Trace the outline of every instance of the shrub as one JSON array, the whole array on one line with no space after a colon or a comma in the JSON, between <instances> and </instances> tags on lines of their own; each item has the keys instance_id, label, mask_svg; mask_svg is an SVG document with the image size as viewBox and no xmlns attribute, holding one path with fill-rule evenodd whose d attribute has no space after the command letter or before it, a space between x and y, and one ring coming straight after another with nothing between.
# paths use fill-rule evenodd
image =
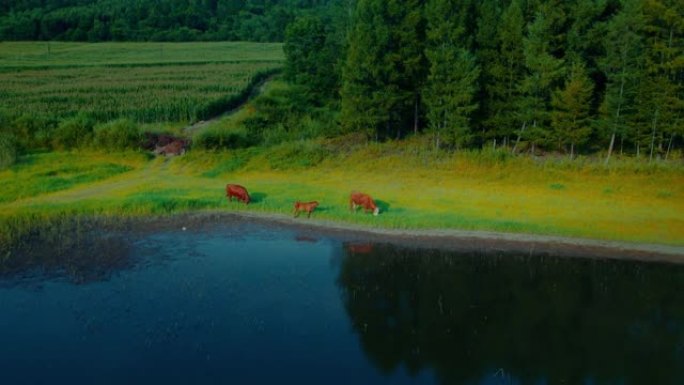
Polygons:
<instances>
[{"instance_id":1,"label":"shrub","mask_svg":"<svg viewBox=\"0 0 684 385\"><path fill-rule=\"evenodd\" d=\"M69 149L83 146L89 143L92 137L93 127L94 123L86 114L80 114L75 117L63 120L56 129L52 138L52 142L55 148L60 149Z\"/></svg>"},{"instance_id":2,"label":"shrub","mask_svg":"<svg viewBox=\"0 0 684 385\"><path fill-rule=\"evenodd\" d=\"M98 147L103 148L117 150L122 150L130 148L136 148L140 145L141 137L140 131L137 125L133 122L127 119L120 119L95 126L94 131L94 142Z\"/></svg>"},{"instance_id":3,"label":"shrub","mask_svg":"<svg viewBox=\"0 0 684 385\"><path fill-rule=\"evenodd\" d=\"M12 120L6 130L14 135L18 148L23 149L34 149L46 147L50 147L51 143L51 134L54 130L54 122L39 116L24 114Z\"/></svg>"},{"instance_id":4,"label":"shrub","mask_svg":"<svg viewBox=\"0 0 684 385\"><path fill-rule=\"evenodd\" d=\"M0 132L0 170L8 167L12 165L16 162L17 156L17 145L16 140L12 134Z\"/></svg>"},{"instance_id":5,"label":"shrub","mask_svg":"<svg viewBox=\"0 0 684 385\"><path fill-rule=\"evenodd\" d=\"M201 131L193 137L193 146L203 149L235 149L248 147L256 143L244 129L239 129L233 128L229 129L223 128L214 128Z\"/></svg>"}]
</instances>

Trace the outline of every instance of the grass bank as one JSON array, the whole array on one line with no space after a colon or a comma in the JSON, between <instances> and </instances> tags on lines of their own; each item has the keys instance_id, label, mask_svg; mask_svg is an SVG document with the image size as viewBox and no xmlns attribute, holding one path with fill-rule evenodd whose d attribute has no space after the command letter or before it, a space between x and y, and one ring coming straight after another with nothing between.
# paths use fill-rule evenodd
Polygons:
<instances>
[{"instance_id":1,"label":"grass bank","mask_svg":"<svg viewBox=\"0 0 684 385\"><path fill-rule=\"evenodd\" d=\"M684 166L679 162L649 164L629 159L618 160L605 168L599 160L582 159L569 162L562 159L513 157L504 152L466 152L451 154L432 152L420 137L410 141L368 144L353 137L291 142L271 147L261 147L219 152L193 151L180 158L151 158L142 152L104 154L91 152L49 153L22 157L17 165L0 173L0 185L14 187L4 190L0 198L0 228L4 243L40 225L79 216L95 216L111 218L157 215L199 211L246 211L289 214L295 200L319 200L320 206L312 218L367 227L399 229L447 229L478 230L563 236L684 246ZM348 212L348 195L351 190L364 191L374 196L382 211L379 217ZM225 200L224 185L229 182L245 185L254 199L249 206Z\"/></svg>"}]
</instances>

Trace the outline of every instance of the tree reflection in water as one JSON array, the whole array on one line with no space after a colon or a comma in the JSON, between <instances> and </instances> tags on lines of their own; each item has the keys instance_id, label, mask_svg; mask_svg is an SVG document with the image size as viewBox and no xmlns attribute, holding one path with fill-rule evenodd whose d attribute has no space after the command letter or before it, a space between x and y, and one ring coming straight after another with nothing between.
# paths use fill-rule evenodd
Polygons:
<instances>
[{"instance_id":1,"label":"tree reflection in water","mask_svg":"<svg viewBox=\"0 0 684 385\"><path fill-rule=\"evenodd\" d=\"M344 305L367 356L380 371L390 373L402 365L413 375L424 369L432 369L443 384L482 383L565 384L684 384L684 266L607 260L501 255L460 255L448 252L405 249L389 245L369 245L346 244L338 281Z\"/></svg>"},{"instance_id":2,"label":"tree reflection in water","mask_svg":"<svg viewBox=\"0 0 684 385\"><path fill-rule=\"evenodd\" d=\"M0 285L11 285L33 279L40 281L46 278L64 278L76 285L105 280L113 273L134 266L131 254L131 242L123 232L99 232L94 223L80 223L73 220L56 226L37 229L14 244L0 260Z\"/></svg>"}]
</instances>

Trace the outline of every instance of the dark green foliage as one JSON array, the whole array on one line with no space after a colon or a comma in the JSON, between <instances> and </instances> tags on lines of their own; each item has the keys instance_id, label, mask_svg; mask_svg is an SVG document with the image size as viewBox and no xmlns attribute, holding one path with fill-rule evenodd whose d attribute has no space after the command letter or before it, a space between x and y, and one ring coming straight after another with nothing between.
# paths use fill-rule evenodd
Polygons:
<instances>
[{"instance_id":1,"label":"dark green foliage","mask_svg":"<svg viewBox=\"0 0 684 385\"><path fill-rule=\"evenodd\" d=\"M559 149L563 145L570 145L570 156L574 155L575 146L583 144L588 139L591 132L590 115L590 101L593 91L591 82L586 73L584 65L580 63L574 63L571 68L563 88L554 92L552 102L553 109L551 113L551 117L554 141L558 143Z\"/></svg>"},{"instance_id":2,"label":"dark green foliage","mask_svg":"<svg viewBox=\"0 0 684 385\"><path fill-rule=\"evenodd\" d=\"M286 27L296 16L312 10L319 10L342 0L231 0L227 1L141 0L133 2L126 0L98 0L94 1L70 0L48 0L37 2L18 0L2 1L0 9L0 39L20 40L117 41L188 41L211 40L260 41L282 41Z\"/></svg>"},{"instance_id":3,"label":"dark green foliage","mask_svg":"<svg viewBox=\"0 0 684 385\"><path fill-rule=\"evenodd\" d=\"M12 134L0 132L0 170L7 168L15 163L18 155L18 152L16 140Z\"/></svg>"},{"instance_id":4,"label":"dark green foliage","mask_svg":"<svg viewBox=\"0 0 684 385\"><path fill-rule=\"evenodd\" d=\"M341 48L342 42L337 41L329 23L327 27L322 17L306 16L299 18L287 27L285 39L284 50L286 56L285 77L294 83L302 86L304 91L311 95L314 101L319 102L331 97L336 97L339 84L339 77L338 62L340 61L342 52Z\"/></svg>"},{"instance_id":5,"label":"dark green foliage","mask_svg":"<svg viewBox=\"0 0 684 385\"><path fill-rule=\"evenodd\" d=\"M513 1L484 0L479 2L438 0L405 4L399 12L392 1L358 0L349 34L341 95L341 125L346 131L361 132L375 138L398 136L411 130L428 128L437 142L447 127L452 145L465 145L469 143L503 145L514 151L525 148L574 152L576 145L586 144L582 149L595 151L608 147L610 155L618 141L621 152L644 153L647 148L650 159L659 156L667 157L681 142L684 128L684 64L682 51L684 32L684 6L673 0L577 0L569 2L555 0ZM426 124L416 124L423 115L427 118Z\"/></svg>"},{"instance_id":6,"label":"dark green foliage","mask_svg":"<svg viewBox=\"0 0 684 385\"><path fill-rule=\"evenodd\" d=\"M214 150L223 149L235 149L248 147L257 143L256 137L250 135L244 130L211 129L207 129L199 133L193 137L193 148Z\"/></svg>"},{"instance_id":7,"label":"dark green foliage","mask_svg":"<svg viewBox=\"0 0 684 385\"><path fill-rule=\"evenodd\" d=\"M342 122L347 131L360 131L377 138L401 137L408 127L416 129L417 114L420 92L426 73L426 63L424 54L425 24L422 15L422 2L418 0L405 1L361 0L357 4L354 22L349 37L347 58L343 72L342 103Z\"/></svg>"},{"instance_id":8,"label":"dark green foliage","mask_svg":"<svg viewBox=\"0 0 684 385\"><path fill-rule=\"evenodd\" d=\"M477 108L477 103L474 99L480 70L474 57L465 46L464 40L465 11L451 0L430 0L426 12L428 18L426 55L430 66L423 98L427 109L427 117L435 139L435 147L439 148L441 143L458 148L467 144L471 137L470 122L470 114Z\"/></svg>"},{"instance_id":9,"label":"dark green foliage","mask_svg":"<svg viewBox=\"0 0 684 385\"><path fill-rule=\"evenodd\" d=\"M13 134L17 141L17 145L21 151L48 148L52 147L52 136L56 123L44 117L34 115L24 114L14 119L8 121L0 130Z\"/></svg>"},{"instance_id":10,"label":"dark green foliage","mask_svg":"<svg viewBox=\"0 0 684 385\"><path fill-rule=\"evenodd\" d=\"M127 119L120 119L114 121L98 125L94 127L94 144L100 148L115 150L120 150L136 148L140 147L141 135L138 126L133 122Z\"/></svg>"},{"instance_id":11,"label":"dark green foliage","mask_svg":"<svg viewBox=\"0 0 684 385\"><path fill-rule=\"evenodd\" d=\"M62 150L66 149L70 149L83 146L88 144L92 141L93 133L94 121L88 116L84 114L80 114L72 118L66 119L60 122L53 134L52 141L54 148Z\"/></svg>"}]
</instances>

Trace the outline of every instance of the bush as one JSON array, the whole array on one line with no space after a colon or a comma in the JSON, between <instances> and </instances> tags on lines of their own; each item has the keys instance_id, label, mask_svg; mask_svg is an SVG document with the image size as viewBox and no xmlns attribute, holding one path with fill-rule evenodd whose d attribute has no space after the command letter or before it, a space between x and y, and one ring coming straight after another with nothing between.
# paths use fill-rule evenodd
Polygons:
<instances>
[{"instance_id":1,"label":"bush","mask_svg":"<svg viewBox=\"0 0 684 385\"><path fill-rule=\"evenodd\" d=\"M201 131L193 137L193 146L202 149L210 149L214 150L219 149L233 149L244 148L256 144L256 141L243 129L236 129L214 128Z\"/></svg>"},{"instance_id":2,"label":"bush","mask_svg":"<svg viewBox=\"0 0 684 385\"><path fill-rule=\"evenodd\" d=\"M122 150L130 148L136 148L140 145L141 139L141 135L137 125L133 122L127 119L119 119L117 120L97 125L94 129L94 141L97 147L116 150Z\"/></svg>"},{"instance_id":3,"label":"bush","mask_svg":"<svg viewBox=\"0 0 684 385\"><path fill-rule=\"evenodd\" d=\"M14 164L16 161L18 153L16 140L12 134L0 132L0 170L4 169Z\"/></svg>"},{"instance_id":4,"label":"bush","mask_svg":"<svg viewBox=\"0 0 684 385\"><path fill-rule=\"evenodd\" d=\"M79 147L86 145L91 141L94 123L86 114L80 114L75 117L63 120L56 129L52 138L53 146L58 149L69 149Z\"/></svg>"},{"instance_id":5,"label":"bush","mask_svg":"<svg viewBox=\"0 0 684 385\"><path fill-rule=\"evenodd\" d=\"M54 129L55 123L45 118L37 116L25 114L18 117L9 122L9 126L4 130L11 133L15 136L17 147L25 150L43 148L51 146L51 136Z\"/></svg>"}]
</instances>

